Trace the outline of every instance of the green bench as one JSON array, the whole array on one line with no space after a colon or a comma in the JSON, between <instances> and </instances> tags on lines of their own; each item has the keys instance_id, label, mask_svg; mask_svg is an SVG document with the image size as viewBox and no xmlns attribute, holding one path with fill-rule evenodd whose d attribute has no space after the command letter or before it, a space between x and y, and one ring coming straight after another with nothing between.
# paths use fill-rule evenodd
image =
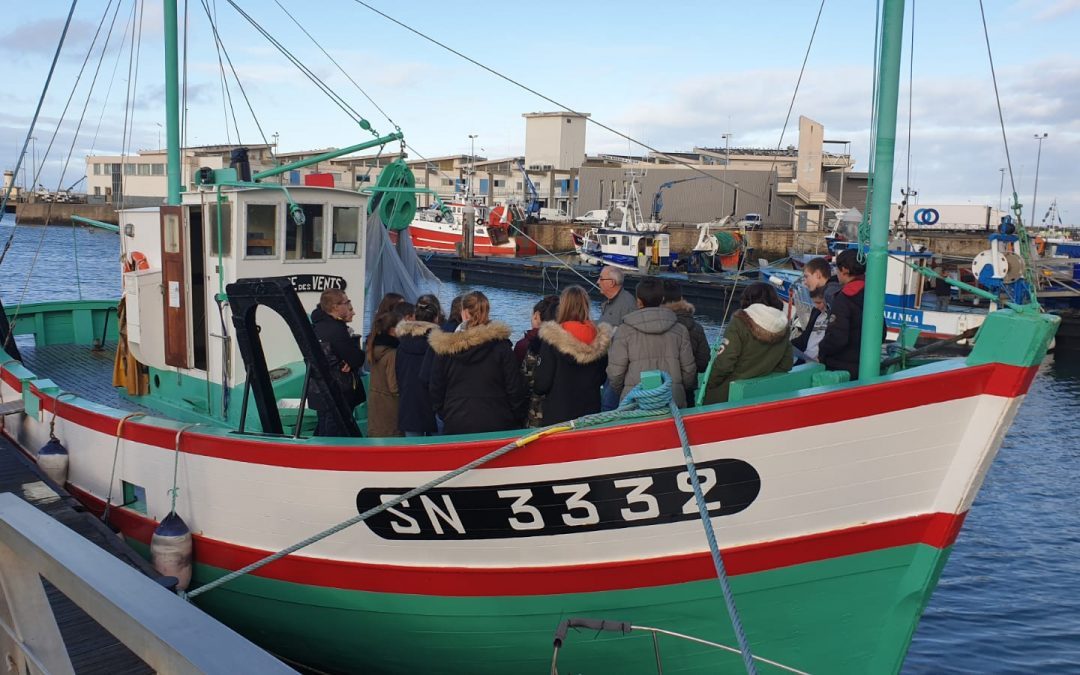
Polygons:
<instances>
[{"instance_id":1,"label":"green bench","mask_svg":"<svg viewBox=\"0 0 1080 675\"><path fill-rule=\"evenodd\" d=\"M839 384L851 380L848 371L827 371L824 365L819 363L808 363L794 367L786 373L776 373L759 377L733 381L729 386L729 402L736 402L747 399L781 395L802 389Z\"/></svg>"}]
</instances>

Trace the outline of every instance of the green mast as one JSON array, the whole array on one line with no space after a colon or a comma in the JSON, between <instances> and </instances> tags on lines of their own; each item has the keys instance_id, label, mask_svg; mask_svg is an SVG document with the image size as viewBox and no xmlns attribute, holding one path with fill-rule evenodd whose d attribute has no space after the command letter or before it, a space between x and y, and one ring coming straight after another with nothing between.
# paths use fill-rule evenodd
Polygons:
<instances>
[{"instance_id":1,"label":"green mast","mask_svg":"<svg viewBox=\"0 0 1080 675\"><path fill-rule=\"evenodd\" d=\"M881 337L883 333L886 275L891 198L896 138L897 111L903 29L904 0L884 0L880 58L878 70L876 122L876 144L870 221L870 246L868 255L860 353L859 379L864 380L879 377L880 371Z\"/></svg>"},{"instance_id":2,"label":"green mast","mask_svg":"<svg viewBox=\"0 0 1080 675\"><path fill-rule=\"evenodd\" d=\"M167 157L167 205L179 205L183 178L181 174L179 106L177 0L164 0L165 84Z\"/></svg>"}]
</instances>

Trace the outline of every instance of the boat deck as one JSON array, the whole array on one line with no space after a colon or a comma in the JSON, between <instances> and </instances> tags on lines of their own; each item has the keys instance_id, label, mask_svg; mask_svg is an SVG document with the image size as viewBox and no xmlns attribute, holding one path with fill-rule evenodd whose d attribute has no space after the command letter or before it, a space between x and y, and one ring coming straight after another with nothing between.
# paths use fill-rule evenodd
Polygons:
<instances>
[{"instance_id":1,"label":"boat deck","mask_svg":"<svg viewBox=\"0 0 1080 675\"><path fill-rule=\"evenodd\" d=\"M18 337L17 341L23 365L40 378L50 379L66 392L70 392L92 402L129 412L139 411L146 412L150 410L121 396L111 384L116 343L107 343L101 350L95 350L90 347L66 344L62 345L36 346L31 337Z\"/></svg>"}]
</instances>

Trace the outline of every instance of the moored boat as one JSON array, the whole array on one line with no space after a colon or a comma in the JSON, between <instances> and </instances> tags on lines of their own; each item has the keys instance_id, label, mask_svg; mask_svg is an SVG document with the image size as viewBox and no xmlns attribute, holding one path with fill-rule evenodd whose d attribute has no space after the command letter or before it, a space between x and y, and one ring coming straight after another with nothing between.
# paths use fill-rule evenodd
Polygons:
<instances>
[{"instance_id":1,"label":"moored boat","mask_svg":"<svg viewBox=\"0 0 1080 675\"><path fill-rule=\"evenodd\" d=\"M170 189L169 206L121 213L122 251L141 262L124 273L123 333L116 371L125 386L112 389L113 363L86 356L96 335L119 336L108 302L18 305L15 333L34 336L17 360L0 362L0 396L23 399L26 413L5 417L4 432L33 457L54 435L69 451L66 487L144 549L167 516L180 516L195 535L191 596L196 603L277 653L328 670L491 672L546 669L554 627L568 616L592 616L652 625L729 644L734 643L674 420L613 418L539 438L343 530L327 533L298 551L213 588L216 580L469 464L527 431L414 439L313 438L303 403L308 378L325 379L326 363L304 318L325 288L344 288L361 304L369 261L360 241L411 221L405 188L380 184L368 195L327 188L281 188L222 173L188 193ZM1024 304L989 313L967 358L907 364L882 374L878 344L865 345L857 382L814 365L733 384L729 402L681 412L711 527L715 527L746 633L755 654L810 672L898 672L915 627L1004 434L1036 373L1059 321ZM653 644L648 636L605 636L575 642L560 655L563 666L578 672L654 672ZM880 332L886 287L887 227L892 143L880 143L870 249L865 337ZM664 669L708 673L739 666L738 656L686 642L663 643ZM887 2L883 25L895 32L903 3ZM168 132L171 153L180 135L174 117ZM895 134L878 114L881 135ZM898 73L898 56L883 73Z\"/></svg>"}]
</instances>

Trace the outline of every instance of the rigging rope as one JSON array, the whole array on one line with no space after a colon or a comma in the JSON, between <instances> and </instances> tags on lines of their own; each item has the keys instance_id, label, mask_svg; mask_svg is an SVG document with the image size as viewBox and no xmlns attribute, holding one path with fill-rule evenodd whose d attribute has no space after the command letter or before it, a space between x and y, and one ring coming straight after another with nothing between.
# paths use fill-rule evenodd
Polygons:
<instances>
[{"instance_id":1,"label":"rigging rope","mask_svg":"<svg viewBox=\"0 0 1080 675\"><path fill-rule=\"evenodd\" d=\"M232 0L226 0L242 17L276 48L314 84L320 89L343 111L363 128L366 121L361 114L354 109L339 95L304 64L256 21ZM377 138L380 134L368 123L368 130Z\"/></svg>"},{"instance_id":2,"label":"rigging rope","mask_svg":"<svg viewBox=\"0 0 1080 675\"><path fill-rule=\"evenodd\" d=\"M1012 192L1012 208L1016 217L1016 225L1020 248L1025 264L1024 277L1028 287L1031 304L1038 305L1037 292L1037 286L1035 282L1030 242L1026 229L1023 223L1021 204L1019 202L1012 166L996 74L983 1L979 0L979 4L990 69L993 82L995 97Z\"/></svg>"},{"instance_id":3,"label":"rigging rope","mask_svg":"<svg viewBox=\"0 0 1080 675\"><path fill-rule=\"evenodd\" d=\"M12 176L16 176L24 160L32 136L38 120L43 103L54 73L78 0L72 0L71 5L60 36L59 42L56 49L28 130ZM10 194L14 186L14 180L12 180L0 201L0 217L5 213ZM16 229L13 227L0 254L0 266L11 246ZM35 167L34 179L36 184L37 167Z\"/></svg>"},{"instance_id":4,"label":"rigging rope","mask_svg":"<svg viewBox=\"0 0 1080 675\"><path fill-rule=\"evenodd\" d=\"M311 41L378 111L393 125L395 129L400 131L400 127L389 115L356 81L327 51L295 17L281 4L280 0L275 0L276 4Z\"/></svg>"},{"instance_id":5,"label":"rigging rope","mask_svg":"<svg viewBox=\"0 0 1080 675\"><path fill-rule=\"evenodd\" d=\"M538 429L508 443L452 471L445 474L292 545L190 591L183 596L190 599L214 589L335 534L447 482L471 470L479 467L515 449L522 447L551 434L622 420L642 419L667 414L671 398L670 377L664 386L649 390L640 389L640 385L629 392L616 410L587 415L567 422Z\"/></svg>"},{"instance_id":6,"label":"rigging rope","mask_svg":"<svg viewBox=\"0 0 1080 675\"><path fill-rule=\"evenodd\" d=\"M227 142L231 144L228 127L230 111L235 130L238 144L242 144L239 128L235 113L235 109L232 101L231 92L228 86L227 78L221 56L223 48L216 27L216 23L206 0L200 0L209 21L213 33L219 69L225 127ZM214 0L214 15L216 15L217 5L216 0Z\"/></svg>"},{"instance_id":7,"label":"rigging rope","mask_svg":"<svg viewBox=\"0 0 1080 675\"><path fill-rule=\"evenodd\" d=\"M865 262L866 250L869 246L870 238L870 219L873 196L876 165L877 127L877 107L879 92L877 85L882 45L881 40L881 31L883 8L883 0L875 3L876 9L875 20L872 89L870 124L872 132L869 145L866 201L861 219L857 228L857 238L859 245L857 249L857 257L860 262Z\"/></svg>"},{"instance_id":8,"label":"rigging rope","mask_svg":"<svg viewBox=\"0 0 1080 675\"><path fill-rule=\"evenodd\" d=\"M137 92L137 86L139 66L139 55L141 51L141 41L143 21L145 13L144 6L140 2L135 3L137 18L133 25L132 37L129 52L128 77L127 97L125 103L125 110L123 126L123 131L120 184L121 188L120 201L120 211L126 207L127 159L130 149L135 109L135 96Z\"/></svg>"},{"instance_id":9,"label":"rigging rope","mask_svg":"<svg viewBox=\"0 0 1080 675\"><path fill-rule=\"evenodd\" d=\"M595 125L619 137L648 150L657 156L679 165L704 177L732 188L736 185L679 157L665 153L645 142L632 137L592 117L588 117L568 106L476 60L440 41L427 35L378 9L363 0L352 0L356 3L391 22L427 41L471 63L479 68L572 114L581 116L587 122ZM769 196L743 189L744 192L757 198L765 203L769 202ZM777 205L786 208L790 215L794 215L794 206L780 200Z\"/></svg>"}]
</instances>

